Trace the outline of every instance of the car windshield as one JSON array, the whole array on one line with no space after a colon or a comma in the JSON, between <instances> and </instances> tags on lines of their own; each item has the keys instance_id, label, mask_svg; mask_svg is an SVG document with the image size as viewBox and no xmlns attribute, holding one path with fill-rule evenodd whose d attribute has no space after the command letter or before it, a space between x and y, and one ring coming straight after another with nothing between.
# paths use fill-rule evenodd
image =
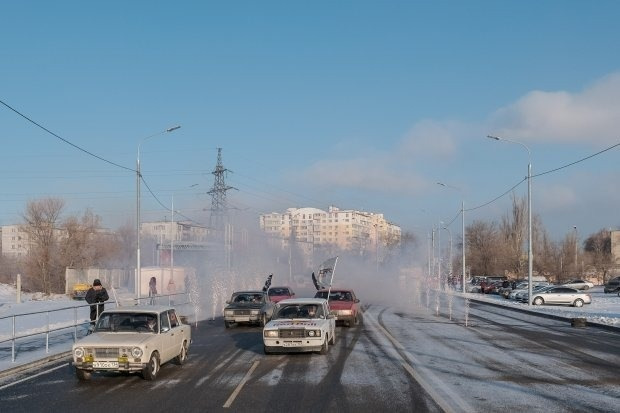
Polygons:
<instances>
[{"instance_id":1,"label":"car windshield","mask_svg":"<svg viewBox=\"0 0 620 413\"><path fill-rule=\"evenodd\" d=\"M347 291L331 291L329 294L329 301L353 301L352 294ZM319 291L315 294L315 298L319 298L328 299L328 291Z\"/></svg>"},{"instance_id":2,"label":"car windshield","mask_svg":"<svg viewBox=\"0 0 620 413\"><path fill-rule=\"evenodd\" d=\"M141 313L128 313L103 313L96 324L95 332L150 332L154 333L158 332L157 318L157 314Z\"/></svg>"},{"instance_id":3,"label":"car windshield","mask_svg":"<svg viewBox=\"0 0 620 413\"><path fill-rule=\"evenodd\" d=\"M289 304L281 306L278 310L274 318L277 319L288 319L305 318L309 319L314 318L318 318L324 316L323 311L320 305L316 304Z\"/></svg>"},{"instance_id":4,"label":"car windshield","mask_svg":"<svg viewBox=\"0 0 620 413\"><path fill-rule=\"evenodd\" d=\"M268 293L269 296L281 296L290 295L289 290L285 288L271 288Z\"/></svg>"},{"instance_id":5,"label":"car windshield","mask_svg":"<svg viewBox=\"0 0 620 413\"><path fill-rule=\"evenodd\" d=\"M259 293L241 293L233 295L233 299L231 301L235 303L262 303L263 301L263 294Z\"/></svg>"}]
</instances>

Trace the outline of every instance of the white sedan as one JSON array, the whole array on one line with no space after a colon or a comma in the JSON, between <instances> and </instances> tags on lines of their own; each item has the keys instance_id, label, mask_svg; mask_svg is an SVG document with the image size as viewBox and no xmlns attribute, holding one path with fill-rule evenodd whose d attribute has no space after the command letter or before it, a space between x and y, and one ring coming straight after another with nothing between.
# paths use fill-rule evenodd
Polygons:
<instances>
[{"instance_id":1,"label":"white sedan","mask_svg":"<svg viewBox=\"0 0 620 413\"><path fill-rule=\"evenodd\" d=\"M587 293L563 286L556 286L533 294L532 304L536 305L549 304L560 304L571 305L577 307L581 307L585 304L591 304L591 295Z\"/></svg>"},{"instance_id":2,"label":"white sedan","mask_svg":"<svg viewBox=\"0 0 620 413\"><path fill-rule=\"evenodd\" d=\"M174 308L165 306L133 306L131 307L120 307L102 312L92 334L81 339L73 345L73 365L79 380L89 380L93 372L140 372L145 380L154 380L158 373L162 364L174 359L180 365L186 361L191 338L191 326L182 323Z\"/></svg>"},{"instance_id":3,"label":"white sedan","mask_svg":"<svg viewBox=\"0 0 620 413\"><path fill-rule=\"evenodd\" d=\"M273 317L264 327L263 331L264 351L266 355L277 352L312 352L316 351L326 355L330 344L335 344L335 317L330 314L327 300L319 298L298 298L294 299L286 299L279 302Z\"/></svg>"},{"instance_id":4,"label":"white sedan","mask_svg":"<svg viewBox=\"0 0 620 413\"><path fill-rule=\"evenodd\" d=\"M575 279L561 285L563 286L580 290L587 290L593 287L594 285L592 282L586 281L579 279Z\"/></svg>"}]
</instances>

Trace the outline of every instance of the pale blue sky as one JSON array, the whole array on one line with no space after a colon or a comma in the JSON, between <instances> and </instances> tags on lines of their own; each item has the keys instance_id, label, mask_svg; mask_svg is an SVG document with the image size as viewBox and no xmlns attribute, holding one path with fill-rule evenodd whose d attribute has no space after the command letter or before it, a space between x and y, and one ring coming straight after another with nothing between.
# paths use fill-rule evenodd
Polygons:
<instances>
[{"instance_id":1,"label":"pale blue sky","mask_svg":"<svg viewBox=\"0 0 620 413\"><path fill-rule=\"evenodd\" d=\"M116 167L84 154L27 122L4 106L0 106L0 224L17 224L28 200L53 195L67 200L66 213L79 213L89 206L112 228L135 219L135 167L137 147L142 138L178 124L183 128L145 141L140 152L143 176L165 205L174 197L175 208L200 222L208 222L209 197L218 146L223 148L224 165L232 171L226 182L239 190L229 192L229 201L241 214L258 222L257 215L293 206L336 207L385 213L386 218L422 236L436 220L452 221L464 197L467 209L483 204L509 189L527 174L528 156L522 146L488 140L486 134L500 134L529 146L535 174L567 164L620 142L620 1L316 1L136 2L30 1L0 3L0 99L74 144L128 169ZM533 208L554 238L560 239L576 225L584 236L603 228L620 226L619 147L592 159L533 180ZM509 210L509 197L467 213L466 219L498 220ZM143 189L142 220L161 219L170 215ZM461 192L439 187L437 181L461 188ZM517 196L526 196L525 182L515 189ZM459 219L451 227L453 234L460 234Z\"/></svg>"}]
</instances>

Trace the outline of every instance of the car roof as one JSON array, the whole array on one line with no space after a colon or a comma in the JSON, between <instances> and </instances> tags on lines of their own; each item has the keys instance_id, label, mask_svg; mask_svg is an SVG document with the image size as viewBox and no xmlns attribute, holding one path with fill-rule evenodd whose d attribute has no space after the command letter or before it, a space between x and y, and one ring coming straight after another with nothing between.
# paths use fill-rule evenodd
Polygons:
<instances>
[{"instance_id":1,"label":"car roof","mask_svg":"<svg viewBox=\"0 0 620 413\"><path fill-rule=\"evenodd\" d=\"M174 310L174 307L161 305L140 305L138 306L122 306L111 309L104 310L105 313L119 313L123 312L146 313L159 313L170 310Z\"/></svg>"},{"instance_id":2,"label":"car roof","mask_svg":"<svg viewBox=\"0 0 620 413\"><path fill-rule=\"evenodd\" d=\"M326 299L318 298L292 298L290 299L286 299L278 302L279 305L288 304L315 304L319 305L327 302L327 300Z\"/></svg>"},{"instance_id":3,"label":"car roof","mask_svg":"<svg viewBox=\"0 0 620 413\"><path fill-rule=\"evenodd\" d=\"M327 289L321 289L316 292L325 292L329 291L333 293L334 292L353 292L353 290L352 289L342 288L331 288L331 290Z\"/></svg>"}]
</instances>

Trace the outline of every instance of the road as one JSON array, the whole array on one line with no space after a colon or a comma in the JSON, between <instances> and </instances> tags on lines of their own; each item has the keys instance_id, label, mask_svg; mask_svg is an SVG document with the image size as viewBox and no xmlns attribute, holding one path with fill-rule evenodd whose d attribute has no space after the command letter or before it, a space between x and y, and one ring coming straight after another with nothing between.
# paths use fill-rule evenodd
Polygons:
<instances>
[{"instance_id":1,"label":"road","mask_svg":"<svg viewBox=\"0 0 620 413\"><path fill-rule=\"evenodd\" d=\"M454 300L451 313L443 301L439 313L434 306L412 306L398 309L377 305L367 306L362 325L350 328L338 327L337 342L325 357L318 354L264 355L259 327L240 327L225 329L221 319L199 323L193 330L194 341L188 363L181 367L173 364L164 365L156 381L148 382L136 375L95 376L89 383L78 382L66 360L51 368L56 369L38 376L17 376L0 384L0 407L6 412L70 411L107 412L111 411L186 412L224 411L245 412L438 412L485 412L522 410L552 412L580 411L605 412L617 410L620 397L620 333L590 327L574 328L565 322L474 303L466 308L462 301Z\"/></svg>"}]
</instances>

